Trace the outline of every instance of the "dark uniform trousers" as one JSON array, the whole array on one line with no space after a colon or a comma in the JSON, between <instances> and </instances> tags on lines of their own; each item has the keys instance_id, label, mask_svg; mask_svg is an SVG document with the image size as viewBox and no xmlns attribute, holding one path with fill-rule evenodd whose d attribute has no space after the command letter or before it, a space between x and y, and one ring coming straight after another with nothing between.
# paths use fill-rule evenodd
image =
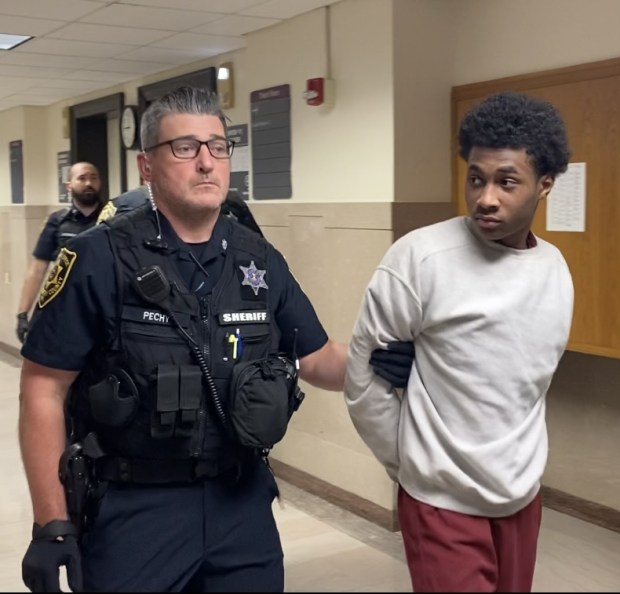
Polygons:
<instances>
[{"instance_id":1,"label":"dark uniform trousers","mask_svg":"<svg viewBox=\"0 0 620 594\"><path fill-rule=\"evenodd\" d=\"M284 588L283 553L271 506L278 490L271 472L261 460L246 468L237 484L226 475L190 485L144 486L110 485L102 500L94 526L84 537L82 547L85 591L249 592L282 592Z\"/></svg>"}]
</instances>

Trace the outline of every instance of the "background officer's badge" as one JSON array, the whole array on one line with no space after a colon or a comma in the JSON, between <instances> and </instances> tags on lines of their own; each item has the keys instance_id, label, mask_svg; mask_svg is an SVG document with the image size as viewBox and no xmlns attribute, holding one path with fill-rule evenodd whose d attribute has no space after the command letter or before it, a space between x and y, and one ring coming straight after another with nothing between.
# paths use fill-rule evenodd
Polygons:
<instances>
[{"instance_id":1,"label":"background officer's badge","mask_svg":"<svg viewBox=\"0 0 620 594\"><path fill-rule=\"evenodd\" d=\"M54 265L42 287L39 297L38 304L39 308L43 308L57 296L63 288L75 261L77 257L76 253L69 250L64 246L58 255Z\"/></svg>"},{"instance_id":2,"label":"background officer's badge","mask_svg":"<svg viewBox=\"0 0 620 594\"><path fill-rule=\"evenodd\" d=\"M251 262L249 267L239 266L244 275L242 285L250 286L256 296L260 288L268 289L268 286L264 280L264 275L266 274L266 270L258 270L255 265L254 261Z\"/></svg>"}]
</instances>

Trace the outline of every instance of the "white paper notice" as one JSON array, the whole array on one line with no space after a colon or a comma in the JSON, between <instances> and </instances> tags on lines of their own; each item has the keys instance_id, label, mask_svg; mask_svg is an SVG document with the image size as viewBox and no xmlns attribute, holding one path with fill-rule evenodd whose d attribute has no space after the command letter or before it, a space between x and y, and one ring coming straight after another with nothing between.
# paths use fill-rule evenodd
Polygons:
<instances>
[{"instance_id":1,"label":"white paper notice","mask_svg":"<svg viewBox=\"0 0 620 594\"><path fill-rule=\"evenodd\" d=\"M231 159L231 172L249 171L250 161L250 149L247 145L245 146L236 146L233 151Z\"/></svg>"},{"instance_id":2,"label":"white paper notice","mask_svg":"<svg viewBox=\"0 0 620 594\"><path fill-rule=\"evenodd\" d=\"M586 163L570 163L566 172L556 177L555 183L547 199L546 226L547 231L585 232L586 180Z\"/></svg>"}]
</instances>

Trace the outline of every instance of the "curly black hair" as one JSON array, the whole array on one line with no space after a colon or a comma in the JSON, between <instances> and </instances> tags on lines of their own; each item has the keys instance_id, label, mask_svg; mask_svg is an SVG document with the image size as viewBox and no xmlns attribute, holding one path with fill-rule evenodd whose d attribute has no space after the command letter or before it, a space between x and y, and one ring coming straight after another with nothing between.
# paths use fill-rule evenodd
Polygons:
<instances>
[{"instance_id":1,"label":"curly black hair","mask_svg":"<svg viewBox=\"0 0 620 594\"><path fill-rule=\"evenodd\" d=\"M567 169L570 153L564 122L559 112L551 103L518 92L501 92L489 96L471 109L465 116L461 122L458 135L459 154L466 162L473 147L498 148L525 149L532 159L533 165L539 177L548 174L554 177Z\"/></svg>"}]
</instances>

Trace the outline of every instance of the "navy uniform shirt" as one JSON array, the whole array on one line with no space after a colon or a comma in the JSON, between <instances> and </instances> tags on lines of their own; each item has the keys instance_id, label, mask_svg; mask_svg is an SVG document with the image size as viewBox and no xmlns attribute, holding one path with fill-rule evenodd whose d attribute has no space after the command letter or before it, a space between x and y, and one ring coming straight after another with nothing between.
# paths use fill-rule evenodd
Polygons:
<instances>
[{"instance_id":1,"label":"navy uniform shirt","mask_svg":"<svg viewBox=\"0 0 620 594\"><path fill-rule=\"evenodd\" d=\"M61 209L52 213L48 218L40 235L32 255L38 259L49 261L54 261L59 250L59 238L58 233L60 224L69 217L85 230L93 226L99 215L100 209L96 209L91 215L86 216L73 205L70 207Z\"/></svg>"},{"instance_id":2,"label":"navy uniform shirt","mask_svg":"<svg viewBox=\"0 0 620 594\"><path fill-rule=\"evenodd\" d=\"M98 225L71 240L70 250L76 255L55 280L62 287L41 308L37 306L21 353L23 357L47 367L76 371L83 369L93 348L106 344L115 332L117 283L114 258L107 237L108 229L106 225ZM268 297L275 321L282 335L280 350L291 353L294 329L298 328L296 348L298 356L302 357L322 348L328 338L309 300L291 273L283 256L270 245L269 269L264 278L267 285ZM187 286L201 296L211 291L222 271L226 252L226 238L231 234L234 222L221 215L216 223L211 240L202 244L187 244L180 240L164 217L160 214L162 237ZM59 272L55 268L50 274L50 280ZM194 261L190 253L199 261L200 268Z\"/></svg>"}]
</instances>

